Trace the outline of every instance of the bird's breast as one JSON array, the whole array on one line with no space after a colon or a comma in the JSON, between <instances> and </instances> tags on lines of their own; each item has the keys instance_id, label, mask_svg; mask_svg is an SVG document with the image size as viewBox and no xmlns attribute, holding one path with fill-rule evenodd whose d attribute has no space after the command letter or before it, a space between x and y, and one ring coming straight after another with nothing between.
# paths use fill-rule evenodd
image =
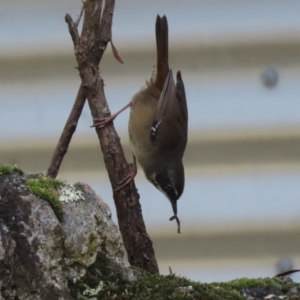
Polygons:
<instances>
[{"instance_id":1,"label":"bird's breast","mask_svg":"<svg viewBox=\"0 0 300 300\"><path fill-rule=\"evenodd\" d=\"M155 155L156 148L152 144L150 140L150 129L152 125L154 113L155 113L160 94L160 91L154 87L150 86L141 90L133 97L131 101L130 112L129 124L128 126L129 136L131 143L132 150L138 161L144 170L147 161L152 157L150 156Z\"/></svg>"}]
</instances>

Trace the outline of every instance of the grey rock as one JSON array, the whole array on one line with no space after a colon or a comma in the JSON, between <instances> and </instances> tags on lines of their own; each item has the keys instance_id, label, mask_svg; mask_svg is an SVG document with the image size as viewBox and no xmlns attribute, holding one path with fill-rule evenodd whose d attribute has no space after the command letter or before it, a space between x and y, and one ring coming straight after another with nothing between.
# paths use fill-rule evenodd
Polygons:
<instances>
[{"instance_id":1,"label":"grey rock","mask_svg":"<svg viewBox=\"0 0 300 300\"><path fill-rule=\"evenodd\" d=\"M278 296L282 296L283 294L281 290L277 287L273 286L268 286L264 287L256 287L244 289L240 294L248 299L262 300L267 299L271 299L275 300L278 299Z\"/></svg>"},{"instance_id":2,"label":"grey rock","mask_svg":"<svg viewBox=\"0 0 300 300\"><path fill-rule=\"evenodd\" d=\"M0 175L0 299L6 300L15 299L25 300L72 299L84 299L84 295L91 295L95 293L96 287L101 288L103 276L107 279L116 274L127 280L134 280L136 275L123 260L124 250L120 234L116 225L112 222L110 210L100 197L86 184L78 183L73 186L64 185L68 188L81 196L79 198L70 193L68 201L63 201L64 215L62 223L60 223L48 202L37 197L28 189L25 177L15 173L10 175ZM91 287L86 279L91 271L93 275L93 282Z\"/></svg>"}]
</instances>

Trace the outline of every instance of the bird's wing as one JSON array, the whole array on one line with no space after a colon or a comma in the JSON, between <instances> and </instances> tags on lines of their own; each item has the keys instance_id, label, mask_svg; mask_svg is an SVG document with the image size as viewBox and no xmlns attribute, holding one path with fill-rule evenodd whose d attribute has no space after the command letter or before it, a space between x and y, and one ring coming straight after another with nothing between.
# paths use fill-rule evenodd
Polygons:
<instances>
[{"instance_id":1,"label":"bird's wing","mask_svg":"<svg viewBox=\"0 0 300 300\"><path fill-rule=\"evenodd\" d=\"M187 143L188 133L188 112L187 103L184 85L180 71L178 71L176 75L177 80L176 87L176 91L177 99L179 106L180 117L178 118L179 124L179 125L184 133L183 135L186 138L181 140L184 145L184 150L185 148Z\"/></svg>"},{"instance_id":2,"label":"bird's wing","mask_svg":"<svg viewBox=\"0 0 300 300\"><path fill-rule=\"evenodd\" d=\"M176 96L176 88L173 77L172 70L170 69L166 78L157 106L153 119L152 125L150 129L150 138L153 143L157 138L158 136L158 129L162 135L161 129L162 125L163 127L167 124L164 124L168 116L168 113L172 112L172 105Z\"/></svg>"},{"instance_id":3,"label":"bird's wing","mask_svg":"<svg viewBox=\"0 0 300 300\"><path fill-rule=\"evenodd\" d=\"M173 77L172 70L170 69L164 84L164 86L158 102L157 108L155 113L150 131L150 136L151 142L163 147L165 149L180 146L184 151L187 141L187 124L188 120L187 105L184 86L180 72L177 72L177 81L176 86Z\"/></svg>"}]
</instances>

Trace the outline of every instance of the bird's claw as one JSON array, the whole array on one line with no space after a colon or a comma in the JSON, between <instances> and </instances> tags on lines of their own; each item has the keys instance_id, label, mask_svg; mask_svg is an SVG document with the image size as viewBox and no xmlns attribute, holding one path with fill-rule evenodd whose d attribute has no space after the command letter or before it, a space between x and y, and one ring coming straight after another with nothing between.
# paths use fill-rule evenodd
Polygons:
<instances>
[{"instance_id":1,"label":"bird's claw","mask_svg":"<svg viewBox=\"0 0 300 300\"><path fill-rule=\"evenodd\" d=\"M109 124L114 121L115 117L116 116L112 115L111 116L103 118L94 118L93 121L94 119L94 123L91 127L90 125L91 129L92 127L99 128L103 128Z\"/></svg>"},{"instance_id":2,"label":"bird's claw","mask_svg":"<svg viewBox=\"0 0 300 300\"><path fill-rule=\"evenodd\" d=\"M118 191L125 187L126 186L130 183L132 182L135 177L137 173L137 169L135 165L131 163L129 166L130 170L128 175L118 183L118 187L113 191Z\"/></svg>"},{"instance_id":3,"label":"bird's claw","mask_svg":"<svg viewBox=\"0 0 300 300\"><path fill-rule=\"evenodd\" d=\"M104 118L94 118L94 124L91 126L89 127L102 128L114 121L115 118L122 112L129 107L130 107L131 103L129 103L120 110L114 114Z\"/></svg>"}]
</instances>

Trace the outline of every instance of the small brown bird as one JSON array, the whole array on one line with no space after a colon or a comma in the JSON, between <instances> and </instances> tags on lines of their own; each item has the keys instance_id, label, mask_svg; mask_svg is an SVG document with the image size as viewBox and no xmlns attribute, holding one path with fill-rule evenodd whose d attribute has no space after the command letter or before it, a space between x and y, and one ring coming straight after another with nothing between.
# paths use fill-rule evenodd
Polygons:
<instances>
[{"instance_id":1,"label":"small brown bird","mask_svg":"<svg viewBox=\"0 0 300 300\"><path fill-rule=\"evenodd\" d=\"M150 80L146 81L146 85L136 94L132 98L131 102L118 112L110 117L99 120L93 125L97 127L103 127L108 123L114 120L117 115L129 107L131 108L128 130L132 149L134 156L134 167L132 171L121 183L119 189L123 187L131 181L136 174L135 157L143 169L148 180L158 189L167 196L171 203L173 209L174 215L170 220L176 219L178 226L178 233L180 233L180 222L177 216L177 201L183 192L185 180L183 163L182 161L187 142L188 120L188 116L187 105L184 86L180 71L177 72L177 83L174 82L172 71L169 67L168 56L168 25L166 17L157 16L156 23L156 32L157 60L156 65L153 69Z\"/></svg>"}]
</instances>

